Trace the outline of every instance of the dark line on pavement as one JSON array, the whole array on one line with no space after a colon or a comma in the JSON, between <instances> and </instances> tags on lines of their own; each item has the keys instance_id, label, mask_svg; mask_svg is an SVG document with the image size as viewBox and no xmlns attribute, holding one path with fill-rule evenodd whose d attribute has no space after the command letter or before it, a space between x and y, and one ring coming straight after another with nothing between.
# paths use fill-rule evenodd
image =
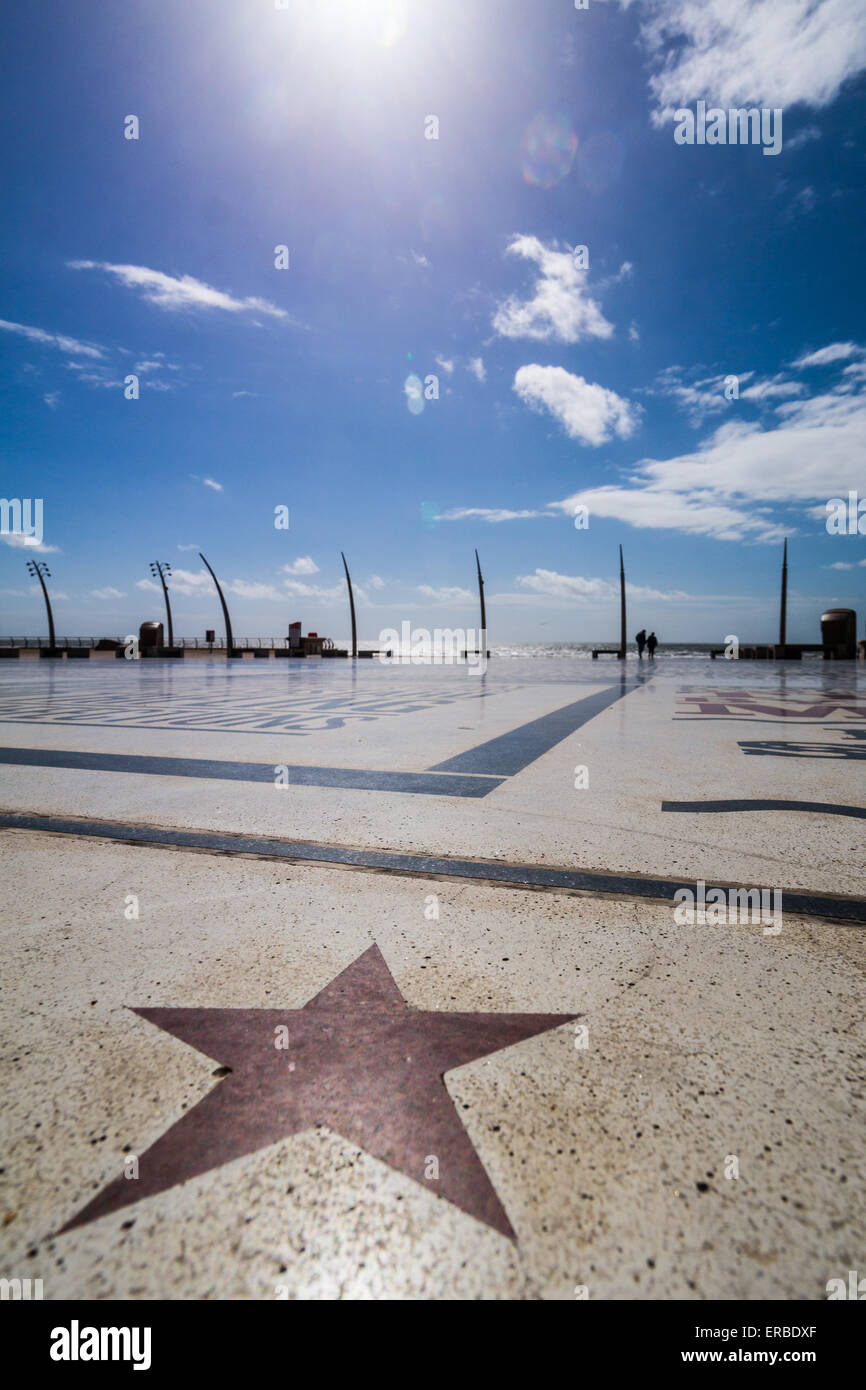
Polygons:
<instances>
[{"instance_id":1,"label":"dark line on pavement","mask_svg":"<svg viewBox=\"0 0 866 1390\"><path fill-rule=\"evenodd\" d=\"M681 881L638 876L387 851L225 833L171 830L150 826L26 814L0 813L0 829L24 830L118 841L125 843L245 855L292 862L374 870L402 875L476 881L519 888L598 894L673 902L675 892L685 886ZM866 899L782 890L783 909L798 914L866 925ZM719 887L726 892L736 885L707 881L706 888Z\"/></svg>"},{"instance_id":2,"label":"dark line on pavement","mask_svg":"<svg viewBox=\"0 0 866 1390\"><path fill-rule=\"evenodd\" d=\"M435 765L430 771L512 776L522 770L597 715L643 683L642 679L623 679L618 684L583 698Z\"/></svg>"},{"instance_id":3,"label":"dark line on pavement","mask_svg":"<svg viewBox=\"0 0 866 1390\"><path fill-rule=\"evenodd\" d=\"M707 812L714 813L745 812L765 810L776 811L789 811L838 815L866 819L866 808L829 803L794 800L768 799L732 799L718 800L676 802L668 801L662 802L661 807L662 812Z\"/></svg>"},{"instance_id":4,"label":"dark line on pavement","mask_svg":"<svg viewBox=\"0 0 866 1390\"><path fill-rule=\"evenodd\" d=\"M335 768L135 755L98 753L70 750L0 748L0 763L67 769L243 781L275 785L275 767L287 766L289 786L312 786L475 798L483 797L500 785L503 779L485 776L451 776L427 772L406 772Z\"/></svg>"}]
</instances>

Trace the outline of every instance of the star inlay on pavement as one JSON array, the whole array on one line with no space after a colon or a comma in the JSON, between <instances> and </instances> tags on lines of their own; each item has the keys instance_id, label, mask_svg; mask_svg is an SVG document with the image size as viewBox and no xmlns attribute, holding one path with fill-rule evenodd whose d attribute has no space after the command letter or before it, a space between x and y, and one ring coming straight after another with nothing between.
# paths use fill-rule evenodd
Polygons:
<instances>
[{"instance_id":1,"label":"star inlay on pavement","mask_svg":"<svg viewBox=\"0 0 866 1390\"><path fill-rule=\"evenodd\" d=\"M112 1213L303 1130L324 1126L512 1240L517 1237L446 1088L444 1073L570 1021L577 1015L422 1011L408 1007L378 947L374 944L300 1009L144 1008L134 1012L231 1070L218 1084L138 1158L139 1178L116 1178L62 1228L64 1232ZM438 1161L438 1179L425 1178L431 1157Z\"/></svg>"}]
</instances>

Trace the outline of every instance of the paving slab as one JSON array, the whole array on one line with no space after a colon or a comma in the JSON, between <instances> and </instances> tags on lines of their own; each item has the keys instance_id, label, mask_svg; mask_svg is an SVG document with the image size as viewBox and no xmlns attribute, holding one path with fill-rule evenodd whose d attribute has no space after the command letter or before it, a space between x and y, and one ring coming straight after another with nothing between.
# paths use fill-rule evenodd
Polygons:
<instances>
[{"instance_id":1,"label":"paving slab","mask_svg":"<svg viewBox=\"0 0 866 1390\"><path fill-rule=\"evenodd\" d=\"M681 661L649 677L632 661L628 675L586 676L587 662L490 662L482 676L452 667L383 668L373 661L357 672L336 661L274 670L191 667L117 662L107 670L109 695L98 702L107 677L82 668L49 674L49 688L40 688L41 669L0 679L0 712L5 759L56 755L54 768L7 762L2 771L5 809L344 842L380 848L481 856L697 879L700 875L801 889L860 893L863 833L852 817L827 813L828 804L866 811L866 788L860 764L866 730L866 698L860 672L825 663L796 676L745 672L743 663ZM63 765L63 754L127 757L129 772ZM154 718L219 722L220 728L156 729L140 722L143 708ZM379 787L335 785L340 768L381 777ZM296 733L247 732L250 721L267 726L280 721ZM189 761L185 770L152 771L158 758ZM454 777L467 779L462 794L454 793ZM196 761L209 763L207 776L197 776ZM403 790L394 790L396 773L405 773ZM715 810L718 801L734 802L735 809ZM323 785L309 784L318 767ZM511 764L503 768L503 738ZM462 756L468 772L453 771ZM749 809L770 799L777 806Z\"/></svg>"},{"instance_id":2,"label":"paving slab","mask_svg":"<svg viewBox=\"0 0 866 1390\"><path fill-rule=\"evenodd\" d=\"M450 1298L813 1299L862 1260L864 1075L863 754L866 706L859 669L745 670L720 662L598 673L586 663L491 663L483 677L462 670L313 664L296 674L204 663L191 670L142 664L0 672L0 847L6 891L0 913L3 1115L0 1277L42 1277L46 1298ZM784 908L779 919L681 921L669 889L702 881L849 898L852 920ZM267 853L294 838L333 850L330 863ZM596 874L579 892L564 889L563 870ZM344 786L324 771L365 773L368 785ZM479 867L484 879L450 872L448 858ZM192 852L188 831L213 839ZM291 782L301 767L323 781Z\"/></svg>"},{"instance_id":3,"label":"paving slab","mask_svg":"<svg viewBox=\"0 0 866 1390\"><path fill-rule=\"evenodd\" d=\"M863 931L787 917L778 937L751 926L677 926L667 905L604 902L269 864L8 833L2 955L6 997L3 1275L26 1268L52 1298L573 1297L577 1285L599 1298L817 1298L837 1269L855 1268L863 1237ZM563 1015L557 1025L444 1074L450 1103L508 1215L512 1238L438 1195L438 1181L394 1170L329 1125L314 1126L212 1167L153 1196L132 1194L147 1176L147 1149L225 1083L220 1056L203 1053L147 1018L148 1011L262 1011L270 1030L275 1012L300 1009L375 944L412 1014ZM76 1213L122 1174L131 1153L139 1157L140 1177L128 1180L129 1205L61 1234ZM364 1020L357 1010L346 1026L360 1044ZM129 893L138 897L138 920L126 919ZM277 1058L289 1074L291 1047Z\"/></svg>"}]
</instances>

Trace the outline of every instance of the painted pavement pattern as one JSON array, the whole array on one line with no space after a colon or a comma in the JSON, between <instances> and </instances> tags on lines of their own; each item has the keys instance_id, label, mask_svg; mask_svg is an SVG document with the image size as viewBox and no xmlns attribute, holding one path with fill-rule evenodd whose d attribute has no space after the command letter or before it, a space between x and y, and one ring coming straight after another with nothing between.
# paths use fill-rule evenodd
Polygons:
<instances>
[{"instance_id":1,"label":"painted pavement pattern","mask_svg":"<svg viewBox=\"0 0 866 1390\"><path fill-rule=\"evenodd\" d=\"M864 893L862 744L866 686L858 670L807 663L795 675L718 663L596 664L491 662L486 672L316 662L291 674L213 663L196 670L113 663L83 671L0 670L2 739L4 1172L1 1276L42 1276L49 1297L575 1297L823 1297L826 1280L861 1264L866 1226L862 1194ZM671 890L698 882L780 889L791 903L778 936L756 924L677 926Z\"/></svg>"}]
</instances>

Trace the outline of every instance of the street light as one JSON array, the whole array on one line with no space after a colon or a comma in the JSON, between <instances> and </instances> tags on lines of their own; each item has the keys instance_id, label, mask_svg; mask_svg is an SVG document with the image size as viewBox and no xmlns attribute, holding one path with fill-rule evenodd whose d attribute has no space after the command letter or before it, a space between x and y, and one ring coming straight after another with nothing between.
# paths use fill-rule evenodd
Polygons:
<instances>
[{"instance_id":1,"label":"street light","mask_svg":"<svg viewBox=\"0 0 866 1390\"><path fill-rule=\"evenodd\" d=\"M233 648L233 636L230 618L227 606L222 589L213 570L203 554L199 552L200 558L208 570L213 580L221 603L226 629L227 653L227 657L232 657Z\"/></svg>"},{"instance_id":2,"label":"street light","mask_svg":"<svg viewBox=\"0 0 866 1390\"><path fill-rule=\"evenodd\" d=\"M172 574L170 562L150 562L151 572L154 578L158 577L162 585L165 600L168 628L168 646L173 649L173 626L166 576L169 580Z\"/></svg>"},{"instance_id":3,"label":"street light","mask_svg":"<svg viewBox=\"0 0 866 1390\"><path fill-rule=\"evenodd\" d=\"M46 605L49 628L49 645L52 653L56 647L54 621L48 593L44 577L52 577L46 562L36 561L27 561L27 569L31 576L38 579L42 589Z\"/></svg>"}]
</instances>

